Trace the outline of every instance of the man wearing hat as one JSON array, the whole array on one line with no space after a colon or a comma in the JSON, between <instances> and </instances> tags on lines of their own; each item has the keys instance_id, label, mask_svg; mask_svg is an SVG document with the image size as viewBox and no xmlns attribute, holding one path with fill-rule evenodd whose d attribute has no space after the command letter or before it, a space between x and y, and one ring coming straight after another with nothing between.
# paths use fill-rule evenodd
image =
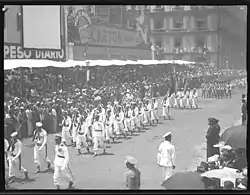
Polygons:
<instances>
[{"instance_id":1,"label":"man wearing hat","mask_svg":"<svg viewBox=\"0 0 250 195\"><path fill-rule=\"evenodd\" d=\"M175 168L175 148L173 144L171 144L171 139L172 137L171 132L165 133L162 137L165 139L163 143L161 143L158 150L157 159L157 164L161 167L162 167L164 179L164 181L171 177Z\"/></svg>"},{"instance_id":2,"label":"man wearing hat","mask_svg":"<svg viewBox=\"0 0 250 195\"><path fill-rule=\"evenodd\" d=\"M99 115L95 115L94 118L95 116L94 120L95 120L92 126L92 133L94 146L93 147L94 155L93 155L94 157L97 156L98 146L101 146L103 149L103 153L107 152L106 151L106 147L104 141L104 132L105 134L103 125L99 120Z\"/></svg>"},{"instance_id":3,"label":"man wearing hat","mask_svg":"<svg viewBox=\"0 0 250 195\"><path fill-rule=\"evenodd\" d=\"M15 181L15 172L17 167L18 159L19 161L19 169L23 174L24 172L25 179L27 180L29 179L28 175L28 171L20 164L21 162L20 156L21 156L22 149L22 145L21 141L17 138L18 134L18 132L15 132L11 134L11 140L8 147L6 151L7 153L9 165L9 178L8 183L11 183Z\"/></svg>"},{"instance_id":4,"label":"man wearing hat","mask_svg":"<svg viewBox=\"0 0 250 195\"><path fill-rule=\"evenodd\" d=\"M63 119L61 124L60 124L62 127L62 140L66 146L66 141L68 138L72 138L71 134L70 136L70 131L72 123L72 120L68 113L65 111L63 114Z\"/></svg>"},{"instance_id":5,"label":"man wearing hat","mask_svg":"<svg viewBox=\"0 0 250 195\"><path fill-rule=\"evenodd\" d=\"M53 176L54 184L59 191L60 187L60 180L63 173L66 177L69 183L68 188L72 188L73 186L73 177L70 169L69 168L69 154L68 149L66 145L62 143L62 137L60 134L56 134L55 137L55 144L56 144L55 148L55 152L54 169L54 174Z\"/></svg>"},{"instance_id":6,"label":"man wearing hat","mask_svg":"<svg viewBox=\"0 0 250 195\"><path fill-rule=\"evenodd\" d=\"M35 142L34 151L34 161L37 167L37 171L34 173L40 173L41 171L41 158L43 158L44 162L47 163L47 167L50 171L51 169L51 162L48 158L47 151L47 133L42 127L43 124L41 122L37 122L36 124L36 128L34 132L33 141Z\"/></svg>"},{"instance_id":7,"label":"man wearing hat","mask_svg":"<svg viewBox=\"0 0 250 195\"><path fill-rule=\"evenodd\" d=\"M245 124L247 120L247 106L246 95L244 94L242 95L242 99L241 112L242 124Z\"/></svg>"},{"instance_id":8,"label":"man wearing hat","mask_svg":"<svg viewBox=\"0 0 250 195\"><path fill-rule=\"evenodd\" d=\"M125 162L127 169L128 167L128 172L126 174L126 189L131 190L132 190L140 189L141 179L140 181L141 174L139 170L135 167L135 165L137 162L138 161L134 158L130 156L127 156Z\"/></svg>"},{"instance_id":9,"label":"man wearing hat","mask_svg":"<svg viewBox=\"0 0 250 195\"><path fill-rule=\"evenodd\" d=\"M214 118L208 118L208 122L209 128L207 132L206 138L207 140L207 158L208 158L216 154L219 154L219 148L213 146L219 143L220 135L219 137L220 131L220 126L218 124L218 120Z\"/></svg>"}]
</instances>

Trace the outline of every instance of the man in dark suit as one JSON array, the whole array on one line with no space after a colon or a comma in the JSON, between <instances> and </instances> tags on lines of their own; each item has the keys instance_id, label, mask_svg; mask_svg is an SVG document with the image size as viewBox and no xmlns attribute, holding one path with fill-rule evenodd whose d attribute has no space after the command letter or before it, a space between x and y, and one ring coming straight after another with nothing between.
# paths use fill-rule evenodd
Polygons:
<instances>
[{"instance_id":1,"label":"man in dark suit","mask_svg":"<svg viewBox=\"0 0 250 195\"><path fill-rule=\"evenodd\" d=\"M245 123L247 119L247 103L245 94L243 94L242 97L242 101L241 112L242 124L246 124Z\"/></svg>"},{"instance_id":2,"label":"man in dark suit","mask_svg":"<svg viewBox=\"0 0 250 195\"><path fill-rule=\"evenodd\" d=\"M219 148L214 147L215 144L218 144L220 138L219 133L220 135L220 126L218 124L218 120L214 118L209 118L208 121L209 129L208 129L206 137L207 141L207 158L208 158L216 154L219 154Z\"/></svg>"}]
</instances>

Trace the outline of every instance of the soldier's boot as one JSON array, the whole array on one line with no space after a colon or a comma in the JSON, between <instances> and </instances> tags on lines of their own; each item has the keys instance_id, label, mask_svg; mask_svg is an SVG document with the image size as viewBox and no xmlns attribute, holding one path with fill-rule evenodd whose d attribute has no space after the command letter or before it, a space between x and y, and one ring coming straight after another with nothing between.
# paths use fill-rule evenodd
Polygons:
<instances>
[{"instance_id":1,"label":"soldier's boot","mask_svg":"<svg viewBox=\"0 0 250 195\"><path fill-rule=\"evenodd\" d=\"M74 143L72 139L71 142L71 146L74 147Z\"/></svg>"},{"instance_id":2,"label":"soldier's boot","mask_svg":"<svg viewBox=\"0 0 250 195\"><path fill-rule=\"evenodd\" d=\"M73 187L73 183L74 185L73 181L70 181L68 187L68 189L72 189Z\"/></svg>"},{"instance_id":3,"label":"soldier's boot","mask_svg":"<svg viewBox=\"0 0 250 195\"><path fill-rule=\"evenodd\" d=\"M26 171L24 172L25 180L29 180L28 171Z\"/></svg>"},{"instance_id":4,"label":"soldier's boot","mask_svg":"<svg viewBox=\"0 0 250 195\"><path fill-rule=\"evenodd\" d=\"M115 141L114 137L112 137L112 143L116 142Z\"/></svg>"},{"instance_id":5,"label":"soldier's boot","mask_svg":"<svg viewBox=\"0 0 250 195\"><path fill-rule=\"evenodd\" d=\"M41 172L40 164L39 166L38 164L36 172L33 173L36 174L37 174Z\"/></svg>"},{"instance_id":6,"label":"soldier's boot","mask_svg":"<svg viewBox=\"0 0 250 195\"><path fill-rule=\"evenodd\" d=\"M157 120L157 123L159 123L159 119L155 119Z\"/></svg>"},{"instance_id":7,"label":"soldier's boot","mask_svg":"<svg viewBox=\"0 0 250 195\"><path fill-rule=\"evenodd\" d=\"M76 147L76 142L74 142L73 145L73 147Z\"/></svg>"},{"instance_id":8,"label":"soldier's boot","mask_svg":"<svg viewBox=\"0 0 250 195\"><path fill-rule=\"evenodd\" d=\"M168 116L168 120L172 119L171 118L169 114Z\"/></svg>"},{"instance_id":9,"label":"soldier's boot","mask_svg":"<svg viewBox=\"0 0 250 195\"><path fill-rule=\"evenodd\" d=\"M78 149L78 156L81 155L81 151L82 150Z\"/></svg>"},{"instance_id":10,"label":"soldier's boot","mask_svg":"<svg viewBox=\"0 0 250 195\"><path fill-rule=\"evenodd\" d=\"M67 146L66 141L63 141L63 143L66 147Z\"/></svg>"},{"instance_id":11,"label":"soldier's boot","mask_svg":"<svg viewBox=\"0 0 250 195\"><path fill-rule=\"evenodd\" d=\"M103 154L106 154L106 148L103 149Z\"/></svg>"},{"instance_id":12,"label":"soldier's boot","mask_svg":"<svg viewBox=\"0 0 250 195\"><path fill-rule=\"evenodd\" d=\"M95 151L93 155L93 157L96 157L97 156L97 152Z\"/></svg>"},{"instance_id":13,"label":"soldier's boot","mask_svg":"<svg viewBox=\"0 0 250 195\"><path fill-rule=\"evenodd\" d=\"M90 151L89 147L85 148L87 149L87 153L90 153Z\"/></svg>"},{"instance_id":14,"label":"soldier's boot","mask_svg":"<svg viewBox=\"0 0 250 195\"><path fill-rule=\"evenodd\" d=\"M59 190L60 190L60 185L56 185L56 189Z\"/></svg>"}]
</instances>

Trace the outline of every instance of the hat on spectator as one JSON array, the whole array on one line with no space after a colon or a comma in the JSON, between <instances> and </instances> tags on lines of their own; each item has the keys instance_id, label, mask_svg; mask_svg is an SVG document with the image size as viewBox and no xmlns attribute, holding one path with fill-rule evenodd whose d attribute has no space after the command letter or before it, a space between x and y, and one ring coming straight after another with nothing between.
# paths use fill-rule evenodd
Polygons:
<instances>
[{"instance_id":1,"label":"hat on spectator","mask_svg":"<svg viewBox=\"0 0 250 195\"><path fill-rule=\"evenodd\" d=\"M226 145L221 148L227 150L232 150L232 147L230 145Z\"/></svg>"},{"instance_id":2,"label":"hat on spectator","mask_svg":"<svg viewBox=\"0 0 250 195\"><path fill-rule=\"evenodd\" d=\"M208 158L208 161L209 163L218 161L219 157L218 153L217 155L216 153L215 155Z\"/></svg>"},{"instance_id":3,"label":"hat on spectator","mask_svg":"<svg viewBox=\"0 0 250 195\"><path fill-rule=\"evenodd\" d=\"M223 148L221 147L225 146L225 142L220 142L217 144L213 145L213 147L216 147Z\"/></svg>"},{"instance_id":4,"label":"hat on spectator","mask_svg":"<svg viewBox=\"0 0 250 195\"><path fill-rule=\"evenodd\" d=\"M41 122L37 122L36 125L36 127L42 127L43 124Z\"/></svg>"},{"instance_id":5,"label":"hat on spectator","mask_svg":"<svg viewBox=\"0 0 250 195\"><path fill-rule=\"evenodd\" d=\"M11 137L14 137L18 135L18 132L13 132L11 135Z\"/></svg>"},{"instance_id":6,"label":"hat on spectator","mask_svg":"<svg viewBox=\"0 0 250 195\"><path fill-rule=\"evenodd\" d=\"M62 138L62 135L60 134L55 134L54 137L54 139L58 139Z\"/></svg>"},{"instance_id":7,"label":"hat on spectator","mask_svg":"<svg viewBox=\"0 0 250 195\"><path fill-rule=\"evenodd\" d=\"M137 164L137 161L134 157L130 156L126 156L125 164L126 163L128 163L133 165Z\"/></svg>"},{"instance_id":8,"label":"hat on spectator","mask_svg":"<svg viewBox=\"0 0 250 195\"><path fill-rule=\"evenodd\" d=\"M161 137L165 138L171 135L171 132L168 132L166 133Z\"/></svg>"}]
</instances>

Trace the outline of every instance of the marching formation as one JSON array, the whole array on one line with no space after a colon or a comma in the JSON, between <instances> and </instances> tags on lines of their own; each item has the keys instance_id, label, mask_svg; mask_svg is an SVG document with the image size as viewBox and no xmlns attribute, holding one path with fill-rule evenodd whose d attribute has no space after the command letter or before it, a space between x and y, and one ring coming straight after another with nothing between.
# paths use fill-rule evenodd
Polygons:
<instances>
[{"instance_id":1,"label":"marching formation","mask_svg":"<svg viewBox=\"0 0 250 195\"><path fill-rule=\"evenodd\" d=\"M224 82L206 82L208 83L204 83L201 85L202 91L202 97L205 98L218 98L216 99L223 98L231 98L232 84Z\"/></svg>"},{"instance_id":2,"label":"marching formation","mask_svg":"<svg viewBox=\"0 0 250 195\"><path fill-rule=\"evenodd\" d=\"M60 190L60 181L61 173L64 172L69 182L69 188L72 188L74 179L68 166L69 160L68 147L70 145L76 149L79 155L83 154L83 150L86 150L87 154L91 154L91 148L94 157L98 156L101 152L105 154L107 144L116 142L116 139L125 138L130 135L134 135L135 132L139 132L147 126L159 123L160 118L159 116L161 111L164 120L171 118L170 112L171 108L198 108L198 97L196 89L184 92L179 91L170 95L170 89L166 96L162 98L161 103L159 98L143 99L136 98L130 93L121 101L107 102L106 106L101 103L101 97L98 96L93 104L87 108L75 102L68 102L62 109L62 119L59 125L62 129L61 134L56 134L55 139L55 155L54 164L48 157L47 132L42 122L36 122L36 128L32 139L34 147L34 162L37 168L35 174L41 173L43 162L48 171L54 171L53 177L55 186ZM15 172L13 171L19 158L19 170L24 173L25 179L28 179L28 171L22 167L21 158L21 153L22 143L18 138L18 131L11 134L11 140L9 144L5 138L5 153L9 168L9 175L8 184L15 181Z\"/></svg>"}]
</instances>

